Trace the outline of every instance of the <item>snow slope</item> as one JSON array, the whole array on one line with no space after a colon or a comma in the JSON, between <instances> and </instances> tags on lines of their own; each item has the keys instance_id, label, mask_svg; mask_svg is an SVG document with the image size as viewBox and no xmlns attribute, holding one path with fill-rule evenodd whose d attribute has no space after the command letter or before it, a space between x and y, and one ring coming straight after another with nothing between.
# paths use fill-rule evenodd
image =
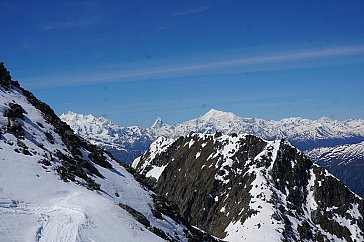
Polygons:
<instances>
[{"instance_id":1,"label":"snow slope","mask_svg":"<svg viewBox=\"0 0 364 242\"><path fill-rule=\"evenodd\" d=\"M111 157L98 148L75 136L67 125L59 120L49 106L39 101L30 93L23 89L15 82L4 82L4 77L0 75L0 241L8 242L17 241L50 241L54 242L91 241L119 242L142 241L188 241L187 237L195 237L192 231L182 222L159 210L163 200L157 206L154 199L158 196L136 181L133 175ZM216 241L210 237L206 235L206 241Z\"/></svg>"},{"instance_id":2,"label":"snow slope","mask_svg":"<svg viewBox=\"0 0 364 242\"><path fill-rule=\"evenodd\" d=\"M128 163L143 153L154 140L161 136L169 138L176 138L187 135L192 131L199 133L210 133L221 132L226 134L235 133L247 133L259 136L267 140L272 140L284 138L302 150L308 150L314 148L326 146L334 146L339 144L356 143L364 140L364 120L356 120L354 119L343 121L332 120L324 117L318 120L314 120L299 118L288 118L277 121L252 118L242 118L237 116L232 113L212 109L201 117L178 124L172 125L165 124L159 117L151 127L146 129L135 127L120 127L103 118L96 118L90 115L83 115L71 113L61 115L61 119L66 122L75 130L77 134L89 140L95 144L100 145L111 151L114 154L121 153L124 155L116 157L127 163ZM129 156L125 155L125 152L129 154Z\"/></svg>"}]
</instances>

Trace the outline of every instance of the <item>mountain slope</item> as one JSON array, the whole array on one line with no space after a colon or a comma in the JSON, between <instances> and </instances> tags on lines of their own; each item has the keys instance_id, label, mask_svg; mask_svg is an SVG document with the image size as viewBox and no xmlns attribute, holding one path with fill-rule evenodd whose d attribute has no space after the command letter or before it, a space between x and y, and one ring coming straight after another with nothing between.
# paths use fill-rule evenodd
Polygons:
<instances>
[{"instance_id":1,"label":"mountain slope","mask_svg":"<svg viewBox=\"0 0 364 242\"><path fill-rule=\"evenodd\" d=\"M159 117L155 122L151 128L144 129L133 126L131 127L120 127L103 118L96 118L90 115L81 115L73 113L63 114L60 118L70 125L78 135L108 150L125 163L129 163L135 158L142 154L153 141L161 136L172 138L188 135L191 131L199 133L210 133L221 132L226 134L235 133L246 133L259 136L267 140L273 140L283 138L288 140L297 147L302 150L308 150L314 148L325 146L334 146L340 144L348 144L364 141L364 120L355 120L337 121L326 118L322 118L318 120L313 120L298 118L289 118L276 121L251 118L240 118L232 113L224 112L212 109L204 115L198 118L184 122L180 124L171 125L165 124Z\"/></svg>"},{"instance_id":2,"label":"mountain slope","mask_svg":"<svg viewBox=\"0 0 364 242\"><path fill-rule=\"evenodd\" d=\"M334 147L326 147L314 149L306 153L314 161L321 166L329 170L333 174L345 183L351 189L355 192L362 197L364 197L364 178L363 174L364 168L364 142L360 142L362 143L347 145L342 145Z\"/></svg>"},{"instance_id":3,"label":"mountain slope","mask_svg":"<svg viewBox=\"0 0 364 242\"><path fill-rule=\"evenodd\" d=\"M363 241L364 223L364 202L325 170L315 165L300 152L284 140L266 141L251 135L222 135L218 133L214 135L192 134L173 141L163 138L158 139L142 156L134 161L132 165L138 173L146 175L158 192L165 195L167 199L178 204L183 216L193 224L227 241Z\"/></svg>"},{"instance_id":4,"label":"mountain slope","mask_svg":"<svg viewBox=\"0 0 364 242\"><path fill-rule=\"evenodd\" d=\"M216 241L214 238L192 227L180 218L178 211L174 206L135 180L133 176L107 153L75 135L69 126L58 118L50 107L39 100L13 80L1 62L0 65L0 241L144 241L182 241L195 240Z\"/></svg>"}]
</instances>

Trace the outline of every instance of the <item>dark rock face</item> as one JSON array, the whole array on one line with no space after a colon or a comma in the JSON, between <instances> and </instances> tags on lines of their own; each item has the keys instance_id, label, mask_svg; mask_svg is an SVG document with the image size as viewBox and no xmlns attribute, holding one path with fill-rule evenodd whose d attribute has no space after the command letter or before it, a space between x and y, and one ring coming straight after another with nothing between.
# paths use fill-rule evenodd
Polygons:
<instances>
[{"instance_id":1,"label":"dark rock face","mask_svg":"<svg viewBox=\"0 0 364 242\"><path fill-rule=\"evenodd\" d=\"M263 232L270 228L277 233L282 241L327 241L337 238L341 238L347 241L360 241L363 237L363 228L364 203L338 180L327 173L327 171L315 165L298 150L283 140L272 143L251 135L234 135L228 136L219 134L215 135L192 134L179 138L174 143L161 142L159 150L153 146L141 157L140 161L133 165L138 173L148 176L147 180L153 185L155 190L171 201L177 204L183 217L189 222L218 237L230 240L234 234L238 234L242 240L247 238L243 231L247 231L252 222L261 217L260 222L254 225ZM154 171L161 167L165 167L160 176L153 177ZM241 223L240 232L231 230L231 225ZM350 221L348 226L346 221Z\"/></svg>"},{"instance_id":2,"label":"dark rock face","mask_svg":"<svg viewBox=\"0 0 364 242\"><path fill-rule=\"evenodd\" d=\"M324 168L326 168L331 173L338 178L354 192L363 198L364 198L364 159L358 159L353 163L345 165L332 165ZM317 161L317 164L321 165L321 163Z\"/></svg>"},{"instance_id":3,"label":"dark rock face","mask_svg":"<svg viewBox=\"0 0 364 242\"><path fill-rule=\"evenodd\" d=\"M195 143L190 149L188 145L183 146L182 144L186 143L186 139L180 139L172 145L171 151L175 150L177 152L169 152L163 153L155 159L157 166L162 165L163 161L174 159L162 174L156 185L157 192L164 194L168 193L167 199L176 202L180 206L182 214L189 222L207 231L214 231L214 235L224 237L224 230L230 221L237 216L241 210L233 204L239 202L248 207L250 200L250 194L246 191L239 189L239 186L232 186L230 191L226 192L230 184L249 184L255 179L254 175L236 176L232 174L238 170L247 170L245 162L235 162L233 167L227 167L229 174L227 178L230 180L229 184L225 184L215 179L216 172L215 163L222 163L218 156L208 160L208 156L220 148L221 144L218 143L208 142L201 152L198 162L188 162L195 159L195 156L204 141L199 140L197 136L190 137ZM236 152L236 159L243 161L253 158L260 153L262 148L266 145L265 142L253 136L248 136L246 140L241 140L242 145L240 151ZM224 204L227 210L229 207L229 216L219 212L223 206L221 203L215 202L215 197L220 197L223 193L228 194L229 198L228 203ZM209 139L212 141L213 137L209 135ZM242 152L244 148L249 152ZM222 176L225 171L220 171Z\"/></svg>"}]
</instances>

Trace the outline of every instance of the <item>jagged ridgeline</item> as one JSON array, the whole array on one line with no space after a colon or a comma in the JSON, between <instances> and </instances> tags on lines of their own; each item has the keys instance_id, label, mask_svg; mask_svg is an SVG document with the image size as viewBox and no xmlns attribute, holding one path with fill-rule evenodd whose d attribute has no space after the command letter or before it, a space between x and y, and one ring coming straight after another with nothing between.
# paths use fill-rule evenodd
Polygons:
<instances>
[{"instance_id":1,"label":"jagged ridgeline","mask_svg":"<svg viewBox=\"0 0 364 242\"><path fill-rule=\"evenodd\" d=\"M143 242L148 241L221 241L204 232L191 226L180 214L177 206L151 191L135 180L134 176L108 153L75 135L69 126L58 118L52 109L14 81L2 62L0 64L0 241L133 241Z\"/></svg>"},{"instance_id":2,"label":"jagged ridgeline","mask_svg":"<svg viewBox=\"0 0 364 242\"><path fill-rule=\"evenodd\" d=\"M362 199L353 193L338 180L322 168L314 164L301 152L284 140L267 141L252 135L224 135L217 133L213 135L191 133L190 135L174 140L159 137L142 156L134 161L132 165L138 173L146 177L152 187L161 194L178 205L183 217L191 223L216 236L228 241L364 241L364 203Z\"/></svg>"}]
</instances>

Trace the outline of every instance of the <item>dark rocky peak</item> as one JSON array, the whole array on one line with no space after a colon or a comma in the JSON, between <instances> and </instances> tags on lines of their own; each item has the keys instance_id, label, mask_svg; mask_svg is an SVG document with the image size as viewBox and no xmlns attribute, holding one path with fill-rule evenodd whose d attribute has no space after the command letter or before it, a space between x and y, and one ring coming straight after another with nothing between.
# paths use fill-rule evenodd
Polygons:
<instances>
[{"instance_id":1,"label":"dark rocky peak","mask_svg":"<svg viewBox=\"0 0 364 242\"><path fill-rule=\"evenodd\" d=\"M178 204L183 217L189 222L218 237L228 241L362 241L364 237L364 205L363 200L354 194L339 181L325 170L315 165L301 152L284 140L267 141L252 135L246 135L198 134L192 133L173 141L162 138L152 144L148 151L133 163L133 167L149 181L157 192L165 195L168 200Z\"/></svg>"}]
</instances>

